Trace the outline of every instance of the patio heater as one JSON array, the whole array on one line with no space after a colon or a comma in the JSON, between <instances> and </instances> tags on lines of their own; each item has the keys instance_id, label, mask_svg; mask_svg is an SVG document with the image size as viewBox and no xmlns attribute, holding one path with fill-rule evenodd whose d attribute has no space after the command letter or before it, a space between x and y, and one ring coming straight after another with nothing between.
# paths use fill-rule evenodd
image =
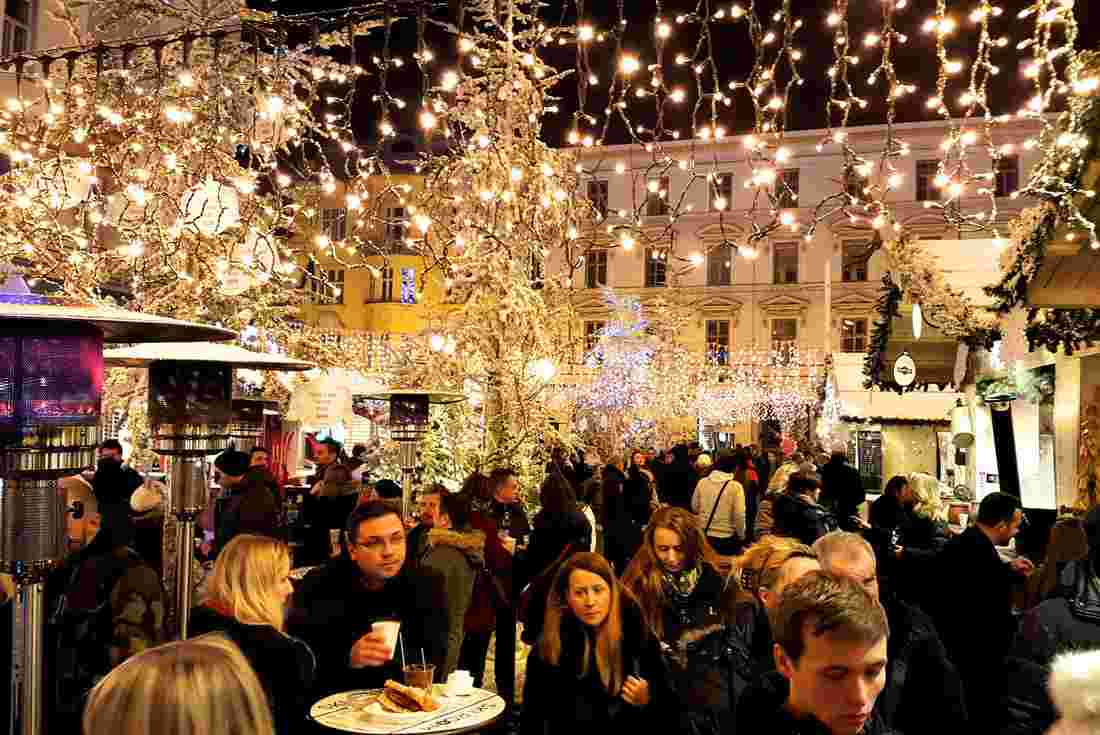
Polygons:
<instances>
[{"instance_id":1,"label":"patio heater","mask_svg":"<svg viewBox=\"0 0 1100 735\"><path fill-rule=\"evenodd\" d=\"M455 404L467 400L463 393L412 389L395 389L369 395L367 399L389 401L389 416L388 425L390 436L398 445L398 458L402 476L402 514L406 517L411 513L412 489L420 463L418 450L420 441L427 432L430 421L430 406Z\"/></svg>"},{"instance_id":2,"label":"patio heater","mask_svg":"<svg viewBox=\"0 0 1100 735\"><path fill-rule=\"evenodd\" d=\"M107 351L104 355L106 365L112 367L149 367L148 402L153 452L171 459L168 506L171 512L165 518L163 575L166 587L174 591L172 610L179 639L187 639L192 582L192 565L196 519L209 504L207 458L228 448L232 438L254 438L262 429L262 407L259 422L250 403L233 401L233 369L304 371L314 367L311 363L278 355L258 353L235 345L171 343L152 347L140 346Z\"/></svg>"},{"instance_id":3,"label":"patio heater","mask_svg":"<svg viewBox=\"0 0 1100 735\"><path fill-rule=\"evenodd\" d=\"M136 342L145 340L230 339L235 334L225 329L98 306L66 298L32 295L20 276L0 273L0 400L0 570L12 575L19 589L13 614L13 651L9 732L13 735L41 735L44 731L42 664L45 611L44 587L46 576L66 557L66 498L56 481L94 465L100 437L104 342Z\"/></svg>"}]
</instances>

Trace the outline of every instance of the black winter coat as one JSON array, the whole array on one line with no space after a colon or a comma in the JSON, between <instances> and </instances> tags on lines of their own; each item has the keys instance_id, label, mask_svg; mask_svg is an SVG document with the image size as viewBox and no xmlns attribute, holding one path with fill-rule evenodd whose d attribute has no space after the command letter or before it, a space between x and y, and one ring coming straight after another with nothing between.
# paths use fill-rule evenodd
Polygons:
<instances>
[{"instance_id":1,"label":"black winter coat","mask_svg":"<svg viewBox=\"0 0 1100 735\"><path fill-rule=\"evenodd\" d=\"M1063 573L1063 579L1072 594L1068 597L1049 599L1025 613L1005 667L1004 698L999 709L1003 714L1002 731L1014 735L1042 735L1056 720L1056 712L1047 688L1050 663L1056 655L1069 650L1084 650L1100 648L1100 579L1093 570L1091 561L1086 559L1071 563Z\"/></svg>"},{"instance_id":2,"label":"black winter coat","mask_svg":"<svg viewBox=\"0 0 1100 735\"><path fill-rule=\"evenodd\" d=\"M962 683L956 668L949 660L931 619L919 609L900 601L892 600L885 605L890 629L886 685L876 705L885 722L897 731L906 735L925 735L929 733L966 732L968 716Z\"/></svg>"},{"instance_id":3,"label":"black winter coat","mask_svg":"<svg viewBox=\"0 0 1100 735\"><path fill-rule=\"evenodd\" d=\"M524 690L521 735L578 735L582 733L625 733L662 732L670 714L678 705L668 685L658 643L644 622L641 611L632 597L624 594L622 598L622 654L626 676L638 676L649 684L650 700L647 706L640 708L625 702L618 693L610 694L601 682L594 658L589 664L587 674L581 675L585 636L589 635L587 629L569 613L562 616L562 654L558 664L554 665L542 659L539 644L532 648L528 657Z\"/></svg>"},{"instance_id":4,"label":"black winter coat","mask_svg":"<svg viewBox=\"0 0 1100 735\"><path fill-rule=\"evenodd\" d=\"M977 723L1000 694L999 685L988 675L1005 659L1014 636L1016 624L1012 614L1012 591L1017 575L1000 558L994 545L978 527L970 527L962 534L951 539L937 558L936 593L931 613L949 657L958 669L966 690L969 715Z\"/></svg>"},{"instance_id":5,"label":"black winter coat","mask_svg":"<svg viewBox=\"0 0 1100 735\"><path fill-rule=\"evenodd\" d=\"M240 534L253 534L278 538L282 537L280 505L265 479L266 471L254 467L243 479L239 485L229 488L227 493L216 502L215 554L219 553L231 539Z\"/></svg>"},{"instance_id":6,"label":"black winter coat","mask_svg":"<svg viewBox=\"0 0 1100 735\"><path fill-rule=\"evenodd\" d=\"M935 556L947 545L948 535L945 525L903 506L896 497L883 495L871 504L870 519L872 528L864 534L875 550L881 582L889 591L891 595L921 607L927 603L929 594L935 594L925 582L935 573ZM894 553L895 542L905 550L899 559Z\"/></svg>"},{"instance_id":7,"label":"black winter coat","mask_svg":"<svg viewBox=\"0 0 1100 735\"><path fill-rule=\"evenodd\" d=\"M285 635L268 625L247 625L205 606L192 609L189 632L192 637L213 632L223 633L236 644L256 673L263 687L272 711L277 732L281 735L290 735L302 731L312 700L310 696L316 671L316 665L312 651L304 642Z\"/></svg>"},{"instance_id":8,"label":"black winter coat","mask_svg":"<svg viewBox=\"0 0 1100 735\"><path fill-rule=\"evenodd\" d=\"M794 538L807 545L812 545L818 538L838 528L836 517L823 507L802 497L784 493L776 496L773 502L774 525L772 531L775 535Z\"/></svg>"},{"instance_id":9,"label":"black winter coat","mask_svg":"<svg viewBox=\"0 0 1100 735\"><path fill-rule=\"evenodd\" d=\"M787 679L777 672L772 672L763 676L748 688L738 707L736 733L754 735L831 735L831 731L819 721L811 717L797 718L787 710L785 704L789 695L789 685ZM885 735L895 732L887 727L876 707L860 735Z\"/></svg>"},{"instance_id":10,"label":"black winter coat","mask_svg":"<svg viewBox=\"0 0 1100 735\"><path fill-rule=\"evenodd\" d=\"M406 653L419 659L421 650L438 671L445 671L448 634L447 605L442 577L427 567L414 571L408 561L397 576L387 581L382 590L369 590L357 565L348 557L342 556L308 573L296 591L292 611L288 621L288 632L306 642L315 654L317 662L317 695L323 695L353 689L382 688L386 679L402 680L400 647L392 661L381 667L351 668L350 653L355 642L371 631L372 623L383 620L401 620L400 634Z\"/></svg>"},{"instance_id":11,"label":"black winter coat","mask_svg":"<svg viewBox=\"0 0 1100 735\"><path fill-rule=\"evenodd\" d=\"M572 552L589 551L593 530L586 517L578 510L561 513L552 513L542 509L533 519L533 530L526 557L528 579L538 575L558 558L567 545L572 544Z\"/></svg>"},{"instance_id":12,"label":"black winter coat","mask_svg":"<svg viewBox=\"0 0 1100 735\"><path fill-rule=\"evenodd\" d=\"M698 479L698 475L691 463L687 448L683 446L678 446L673 449L674 460L666 466L659 476L661 501L667 504L691 510L691 501Z\"/></svg>"},{"instance_id":13,"label":"black winter coat","mask_svg":"<svg viewBox=\"0 0 1100 735\"><path fill-rule=\"evenodd\" d=\"M616 468L608 464L604 471L603 492L603 518L605 555L620 575L625 571L625 567L640 546L644 527L650 516L650 492L647 479L643 475L632 480Z\"/></svg>"},{"instance_id":14,"label":"black winter coat","mask_svg":"<svg viewBox=\"0 0 1100 735\"><path fill-rule=\"evenodd\" d=\"M858 508L865 500L866 496L859 471L842 460L830 459L820 470L822 483L821 500L822 504L832 509L842 524L846 525L849 518L858 514Z\"/></svg>"}]
</instances>

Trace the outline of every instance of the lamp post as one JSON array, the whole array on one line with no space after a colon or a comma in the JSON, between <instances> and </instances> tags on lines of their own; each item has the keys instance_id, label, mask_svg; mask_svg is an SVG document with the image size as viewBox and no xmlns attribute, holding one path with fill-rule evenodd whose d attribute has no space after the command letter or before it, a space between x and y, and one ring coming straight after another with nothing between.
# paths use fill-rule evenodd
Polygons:
<instances>
[{"instance_id":1,"label":"lamp post","mask_svg":"<svg viewBox=\"0 0 1100 735\"><path fill-rule=\"evenodd\" d=\"M278 355L258 353L235 345L171 343L151 347L143 345L107 351L104 356L106 365L113 367L149 367L148 402L153 452L171 459L172 465L169 474L169 506L174 524L166 517L164 536L165 547L163 576L166 588L174 590L172 610L175 616L178 638L186 639L188 631L192 580L191 573L196 519L208 505L206 457L228 448L233 434L255 436L251 412L235 414L232 393L234 367L258 370L302 371L314 368L311 363ZM245 409L243 401L237 408Z\"/></svg>"},{"instance_id":2,"label":"lamp post","mask_svg":"<svg viewBox=\"0 0 1100 735\"><path fill-rule=\"evenodd\" d=\"M100 436L104 342L138 342L143 340L230 339L235 335L228 330L31 293L19 276L0 273L0 413L0 569L14 576L18 589L13 619L13 652L10 735L43 735L42 645L45 616L45 577L66 557L66 498L56 480L93 465Z\"/></svg>"},{"instance_id":3,"label":"lamp post","mask_svg":"<svg viewBox=\"0 0 1100 735\"><path fill-rule=\"evenodd\" d=\"M418 453L419 443L428 430L431 405L447 405L461 402L467 399L463 393L412 389L394 389L369 395L367 399L389 401L389 425L390 436L398 445L398 458L402 473L402 515L407 518L411 509L412 487L420 463Z\"/></svg>"}]
</instances>

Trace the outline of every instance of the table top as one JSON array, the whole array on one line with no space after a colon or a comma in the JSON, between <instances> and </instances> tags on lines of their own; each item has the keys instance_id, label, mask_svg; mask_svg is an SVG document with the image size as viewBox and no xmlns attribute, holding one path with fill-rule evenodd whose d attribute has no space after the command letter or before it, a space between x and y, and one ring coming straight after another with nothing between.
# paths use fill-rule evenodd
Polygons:
<instances>
[{"instance_id":1,"label":"table top","mask_svg":"<svg viewBox=\"0 0 1100 735\"><path fill-rule=\"evenodd\" d=\"M310 711L310 718L324 727L340 731L368 735L387 735L399 733L440 734L456 734L483 728L498 719L506 709L505 701L495 693L477 687L467 696L450 698L441 695L442 685L436 685L436 697L443 706L437 711L423 713L423 719L413 722L396 724L370 719L357 708L357 701L362 701L380 690L355 690L331 695L314 704Z\"/></svg>"}]
</instances>

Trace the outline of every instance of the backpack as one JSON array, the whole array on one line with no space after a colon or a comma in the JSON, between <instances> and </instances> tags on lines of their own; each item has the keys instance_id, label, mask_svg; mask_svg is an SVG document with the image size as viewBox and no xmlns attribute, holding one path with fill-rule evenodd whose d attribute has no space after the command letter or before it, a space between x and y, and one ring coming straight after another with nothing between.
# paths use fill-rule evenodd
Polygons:
<instances>
[{"instance_id":1,"label":"backpack","mask_svg":"<svg viewBox=\"0 0 1100 735\"><path fill-rule=\"evenodd\" d=\"M79 718L87 693L118 663L112 660L112 649L115 645L115 624L112 606L112 594L120 580L131 570L144 566L144 561L131 549L125 548L111 553L83 560L72 570L50 616L49 625L52 631L52 669L50 678L54 681L54 695L52 706L59 715ZM74 586L79 582L81 586L94 584L94 604L90 607L76 608L70 601L77 591ZM85 579L83 575L92 575L92 579Z\"/></svg>"}]
</instances>

